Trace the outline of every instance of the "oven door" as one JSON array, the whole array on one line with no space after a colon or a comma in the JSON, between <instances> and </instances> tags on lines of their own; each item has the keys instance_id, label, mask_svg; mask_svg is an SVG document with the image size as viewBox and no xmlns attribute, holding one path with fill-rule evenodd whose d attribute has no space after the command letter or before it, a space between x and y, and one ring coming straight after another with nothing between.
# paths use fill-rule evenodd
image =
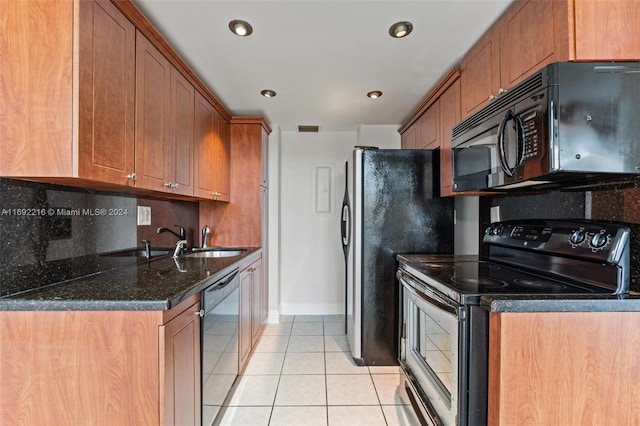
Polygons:
<instances>
[{"instance_id":1,"label":"oven door","mask_svg":"<svg viewBox=\"0 0 640 426\"><path fill-rule=\"evenodd\" d=\"M456 425L458 415L459 399L459 346L460 318L458 306L454 303L432 291L414 278L401 271L398 276L402 285L403 301L403 318L404 334L401 344L400 362L412 385L418 393L417 399L423 402L422 409L436 425Z\"/></svg>"}]
</instances>

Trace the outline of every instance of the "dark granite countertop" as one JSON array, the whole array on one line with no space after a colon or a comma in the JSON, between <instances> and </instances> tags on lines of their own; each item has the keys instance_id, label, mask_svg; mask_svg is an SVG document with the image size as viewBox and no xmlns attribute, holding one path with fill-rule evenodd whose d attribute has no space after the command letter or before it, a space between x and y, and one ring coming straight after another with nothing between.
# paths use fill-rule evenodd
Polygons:
<instances>
[{"instance_id":1,"label":"dark granite countertop","mask_svg":"<svg viewBox=\"0 0 640 426\"><path fill-rule=\"evenodd\" d=\"M507 297L485 296L481 298L481 305L490 312L495 313L552 312L636 312L640 311L640 294L635 293L625 298L618 298L614 296L589 296L588 298L577 296L573 297L567 296L560 296L556 297L550 296L511 296Z\"/></svg>"},{"instance_id":2,"label":"dark granite countertop","mask_svg":"<svg viewBox=\"0 0 640 426\"><path fill-rule=\"evenodd\" d=\"M187 298L197 293L243 263L256 258L261 248L247 248L246 252L238 256L213 258L182 256L175 259L169 255L109 269L86 276L52 284L26 291L0 297L0 310L32 311L43 310L95 310L99 311L118 310L168 310Z\"/></svg>"}]
</instances>

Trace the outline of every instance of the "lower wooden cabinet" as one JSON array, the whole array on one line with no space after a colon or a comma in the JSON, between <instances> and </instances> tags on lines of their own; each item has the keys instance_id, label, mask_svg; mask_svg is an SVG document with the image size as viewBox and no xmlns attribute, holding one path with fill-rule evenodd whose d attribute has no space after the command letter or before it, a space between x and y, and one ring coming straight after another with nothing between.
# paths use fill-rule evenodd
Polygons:
<instances>
[{"instance_id":1,"label":"lower wooden cabinet","mask_svg":"<svg viewBox=\"0 0 640 426\"><path fill-rule=\"evenodd\" d=\"M201 387L200 314L200 303L196 302L170 321L159 327L160 354L161 358L160 375L160 401L164 403L164 411L160 412L160 424L171 425L201 425Z\"/></svg>"},{"instance_id":2,"label":"lower wooden cabinet","mask_svg":"<svg viewBox=\"0 0 640 426\"><path fill-rule=\"evenodd\" d=\"M252 337L251 332L252 318L251 320L252 312L251 302L252 296L252 274L247 270L243 270L240 275L240 299L239 350L239 370L241 373L251 353L252 343Z\"/></svg>"},{"instance_id":3,"label":"lower wooden cabinet","mask_svg":"<svg viewBox=\"0 0 640 426\"><path fill-rule=\"evenodd\" d=\"M488 425L625 425L640 424L640 382L639 378L640 364L640 312L525 312L521 313L491 313L489 341L489 388Z\"/></svg>"},{"instance_id":4,"label":"lower wooden cabinet","mask_svg":"<svg viewBox=\"0 0 640 426\"><path fill-rule=\"evenodd\" d=\"M240 274L240 315L239 354L240 371L243 368L252 350L258 342L261 334L264 317L263 314L263 299L267 297L266 292L263 286L262 263L262 257L246 265Z\"/></svg>"},{"instance_id":5,"label":"lower wooden cabinet","mask_svg":"<svg viewBox=\"0 0 640 426\"><path fill-rule=\"evenodd\" d=\"M0 311L0 424L65 424L156 425L160 424L200 425L200 323L198 294L169 311Z\"/></svg>"}]
</instances>

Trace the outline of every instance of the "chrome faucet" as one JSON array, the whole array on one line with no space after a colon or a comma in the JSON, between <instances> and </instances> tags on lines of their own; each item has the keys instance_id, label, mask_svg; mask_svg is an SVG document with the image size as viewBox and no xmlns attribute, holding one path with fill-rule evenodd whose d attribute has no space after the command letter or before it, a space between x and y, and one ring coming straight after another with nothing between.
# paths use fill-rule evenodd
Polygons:
<instances>
[{"instance_id":1,"label":"chrome faucet","mask_svg":"<svg viewBox=\"0 0 640 426\"><path fill-rule=\"evenodd\" d=\"M150 241L146 240L142 240L143 243L145 247L144 249L145 251L145 258L148 259L149 259L151 254Z\"/></svg>"},{"instance_id":2,"label":"chrome faucet","mask_svg":"<svg viewBox=\"0 0 640 426\"><path fill-rule=\"evenodd\" d=\"M173 255L173 259L178 258L178 257L182 252L182 251L185 247L187 243L187 241L185 240L180 240L178 241L177 241L175 249Z\"/></svg>"},{"instance_id":3,"label":"chrome faucet","mask_svg":"<svg viewBox=\"0 0 640 426\"><path fill-rule=\"evenodd\" d=\"M202 229L202 233L201 248L208 248L209 246L209 239L211 231L208 225L204 225Z\"/></svg>"},{"instance_id":4,"label":"chrome faucet","mask_svg":"<svg viewBox=\"0 0 640 426\"><path fill-rule=\"evenodd\" d=\"M187 245L186 233L184 227L177 225L173 225L179 228L179 234L167 228L161 227L157 228L157 233L159 234L164 232L168 232L172 234L178 238L174 252L173 257L176 258L182 253L183 249L185 249Z\"/></svg>"},{"instance_id":5,"label":"chrome faucet","mask_svg":"<svg viewBox=\"0 0 640 426\"><path fill-rule=\"evenodd\" d=\"M164 232L168 232L172 234L178 238L178 240L186 240L186 233L184 227L183 227L179 225L173 225L179 228L179 234L167 228L161 227L157 228L157 234L160 234Z\"/></svg>"}]
</instances>

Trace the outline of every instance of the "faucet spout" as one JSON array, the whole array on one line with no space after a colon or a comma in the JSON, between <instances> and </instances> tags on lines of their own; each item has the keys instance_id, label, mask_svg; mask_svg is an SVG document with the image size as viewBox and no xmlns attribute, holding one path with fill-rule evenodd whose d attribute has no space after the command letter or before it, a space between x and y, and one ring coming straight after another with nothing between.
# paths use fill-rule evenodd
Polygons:
<instances>
[{"instance_id":1,"label":"faucet spout","mask_svg":"<svg viewBox=\"0 0 640 426\"><path fill-rule=\"evenodd\" d=\"M173 225L179 228L179 233L177 233L169 229L164 227L160 227L156 229L157 234L162 234L160 233L168 232L174 235L179 241L182 240L186 241L186 235L185 228L179 225Z\"/></svg>"},{"instance_id":2,"label":"faucet spout","mask_svg":"<svg viewBox=\"0 0 640 426\"><path fill-rule=\"evenodd\" d=\"M177 257L181 254L187 243L187 241L185 240L179 240L176 244L176 246L173 254L173 258L179 258Z\"/></svg>"},{"instance_id":3,"label":"faucet spout","mask_svg":"<svg viewBox=\"0 0 640 426\"><path fill-rule=\"evenodd\" d=\"M150 258L151 249L150 245L150 241L146 240L142 240L143 243L145 247L145 258L148 259Z\"/></svg>"},{"instance_id":4,"label":"faucet spout","mask_svg":"<svg viewBox=\"0 0 640 426\"><path fill-rule=\"evenodd\" d=\"M204 248L208 248L209 246L210 229L208 225L204 225L202 229L202 243L201 247Z\"/></svg>"}]
</instances>

